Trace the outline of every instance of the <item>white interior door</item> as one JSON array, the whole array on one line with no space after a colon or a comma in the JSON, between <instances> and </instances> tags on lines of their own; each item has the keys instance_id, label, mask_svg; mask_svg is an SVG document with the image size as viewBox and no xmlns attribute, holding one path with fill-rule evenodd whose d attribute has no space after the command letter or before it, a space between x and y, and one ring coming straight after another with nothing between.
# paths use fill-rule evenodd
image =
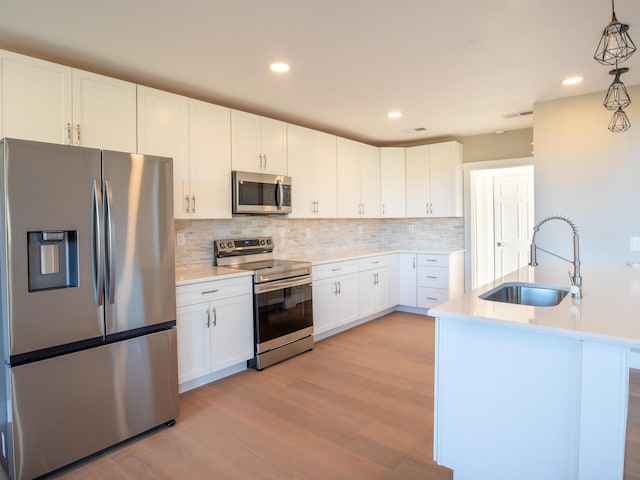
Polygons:
<instances>
[{"instance_id":1,"label":"white interior door","mask_svg":"<svg viewBox=\"0 0 640 480\"><path fill-rule=\"evenodd\" d=\"M503 276L526 265L528 261L528 254L533 225L533 175L511 175L509 176L496 176L493 180L494 212L494 269L495 278Z\"/></svg>"}]
</instances>

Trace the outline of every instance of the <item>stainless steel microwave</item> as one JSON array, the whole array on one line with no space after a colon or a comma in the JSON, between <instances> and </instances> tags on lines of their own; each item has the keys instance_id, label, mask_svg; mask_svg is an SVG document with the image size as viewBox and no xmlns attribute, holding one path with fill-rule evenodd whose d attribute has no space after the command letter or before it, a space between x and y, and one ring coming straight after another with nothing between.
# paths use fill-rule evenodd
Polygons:
<instances>
[{"instance_id":1,"label":"stainless steel microwave","mask_svg":"<svg viewBox=\"0 0 640 480\"><path fill-rule=\"evenodd\" d=\"M286 214L291 212L291 177L286 176L236 171L232 171L232 214Z\"/></svg>"}]
</instances>

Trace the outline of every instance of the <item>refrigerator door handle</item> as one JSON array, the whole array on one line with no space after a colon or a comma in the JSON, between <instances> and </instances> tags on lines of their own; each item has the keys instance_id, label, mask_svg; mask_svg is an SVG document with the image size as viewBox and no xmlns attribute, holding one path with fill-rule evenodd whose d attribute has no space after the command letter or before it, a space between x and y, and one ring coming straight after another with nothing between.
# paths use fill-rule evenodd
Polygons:
<instances>
[{"instance_id":1,"label":"refrigerator door handle","mask_svg":"<svg viewBox=\"0 0 640 480\"><path fill-rule=\"evenodd\" d=\"M96 306L102 306L104 299L104 274L102 252L102 244L101 240L102 236L101 228L100 207L102 200L101 190L98 186L98 182L95 178L93 181L92 194L91 225L92 265L94 300Z\"/></svg>"},{"instance_id":2,"label":"refrigerator door handle","mask_svg":"<svg viewBox=\"0 0 640 480\"><path fill-rule=\"evenodd\" d=\"M113 253L113 231L112 210L113 194L110 180L104 180L105 214L105 258L106 278L105 282L106 288L106 292L108 304L114 304L115 298L115 267Z\"/></svg>"}]
</instances>

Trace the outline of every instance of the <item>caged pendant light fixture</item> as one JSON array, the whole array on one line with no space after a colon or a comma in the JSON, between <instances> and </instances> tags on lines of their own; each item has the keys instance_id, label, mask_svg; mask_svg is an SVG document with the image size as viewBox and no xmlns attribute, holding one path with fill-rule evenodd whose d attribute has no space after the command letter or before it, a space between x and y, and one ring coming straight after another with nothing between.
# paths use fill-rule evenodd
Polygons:
<instances>
[{"instance_id":1,"label":"caged pendant light fixture","mask_svg":"<svg viewBox=\"0 0 640 480\"><path fill-rule=\"evenodd\" d=\"M601 38L593 58L603 65L615 65L615 69L610 71L610 74L615 76L613 81L609 87L603 103L605 108L615 112L607 128L612 132L623 132L628 130L631 125L624 109L630 105L631 101L626 88L620 78L622 74L628 72L629 68L618 68L618 64L627 60L636 51L636 47L628 34L629 26L618 21L615 14L614 0L612 0L612 14L609 24L604 28Z\"/></svg>"},{"instance_id":2,"label":"caged pendant light fixture","mask_svg":"<svg viewBox=\"0 0 640 480\"><path fill-rule=\"evenodd\" d=\"M614 114L609 124L608 129L612 132L624 132L628 130L631 125L629 120L622 108L618 108Z\"/></svg>"},{"instance_id":3,"label":"caged pendant light fixture","mask_svg":"<svg viewBox=\"0 0 640 480\"><path fill-rule=\"evenodd\" d=\"M614 65L626 61L636 50L635 45L628 34L629 26L618 21L615 14L614 0L612 0L612 15L609 23L604 29L601 38L594 55L594 59L603 65Z\"/></svg>"},{"instance_id":4,"label":"caged pendant light fixture","mask_svg":"<svg viewBox=\"0 0 640 480\"><path fill-rule=\"evenodd\" d=\"M621 74L628 72L629 68L617 68L608 72L616 77L609 87L603 103L604 107L609 110L615 111L619 109L624 109L630 105L631 101L624 84L620 79Z\"/></svg>"}]
</instances>

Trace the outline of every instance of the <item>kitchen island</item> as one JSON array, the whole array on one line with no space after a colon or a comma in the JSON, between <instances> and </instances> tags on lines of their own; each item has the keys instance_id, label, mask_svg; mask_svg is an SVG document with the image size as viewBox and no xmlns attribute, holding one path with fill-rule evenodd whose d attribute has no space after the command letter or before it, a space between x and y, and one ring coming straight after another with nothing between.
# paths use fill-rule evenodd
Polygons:
<instances>
[{"instance_id":1,"label":"kitchen island","mask_svg":"<svg viewBox=\"0 0 640 480\"><path fill-rule=\"evenodd\" d=\"M434 409L434 461L455 470L455 480L510 479L623 479L628 397L629 368L638 366L640 355L640 271L624 265L584 265L582 269L584 282L582 299L577 300L569 294L557 306L539 307L484 300L478 297L505 282L525 282L568 288L569 282L566 264L545 264L535 268L527 267L433 308L429 313L436 318L436 343Z\"/></svg>"}]
</instances>

